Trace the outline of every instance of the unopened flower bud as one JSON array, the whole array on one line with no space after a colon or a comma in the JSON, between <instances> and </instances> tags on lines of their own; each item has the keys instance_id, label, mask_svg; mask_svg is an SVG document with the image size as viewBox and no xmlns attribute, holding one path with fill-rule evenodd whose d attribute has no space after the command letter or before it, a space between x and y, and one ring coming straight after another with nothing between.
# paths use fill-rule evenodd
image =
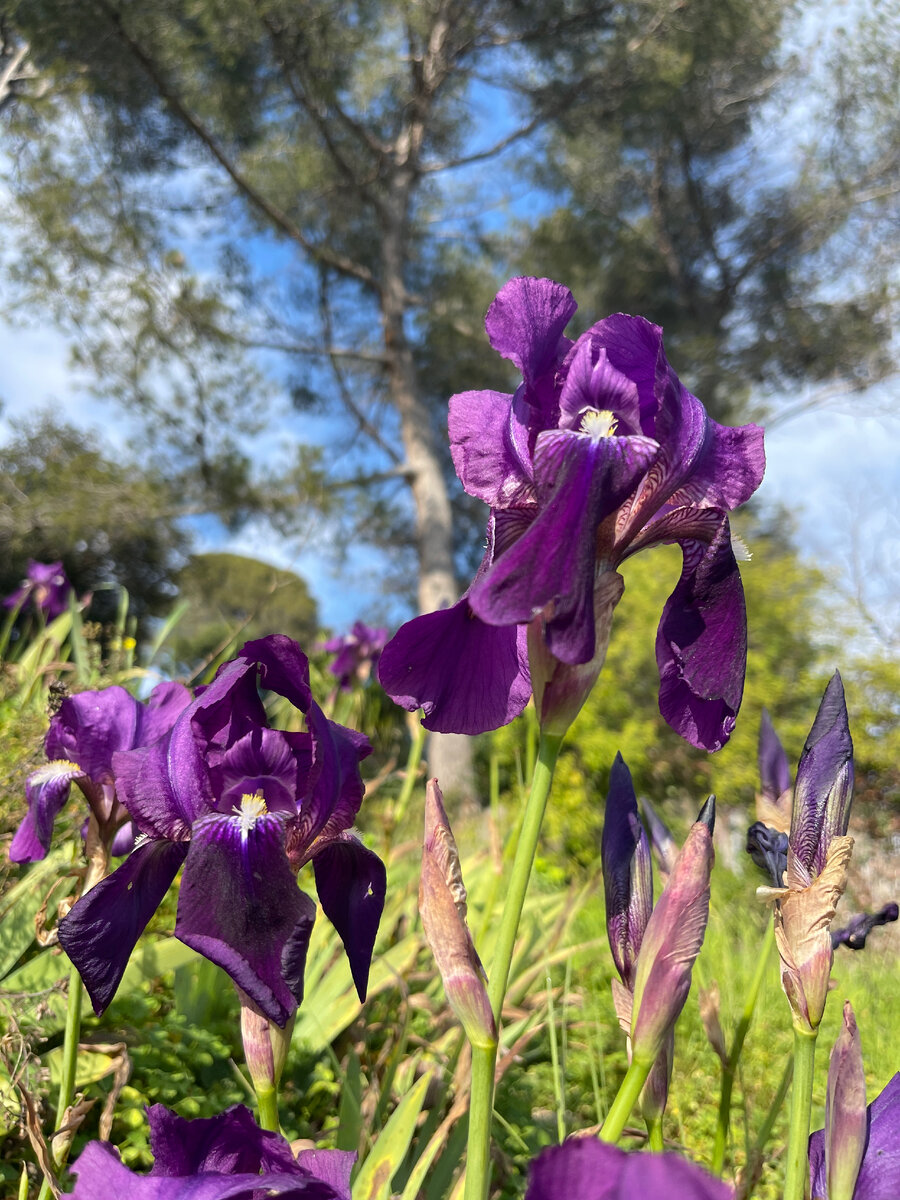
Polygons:
<instances>
[{"instance_id":1,"label":"unopened flower bud","mask_svg":"<svg viewBox=\"0 0 900 1200\"><path fill-rule=\"evenodd\" d=\"M802 753L797 773L790 837L790 845L797 859L812 877L823 870L832 840L847 833L853 785L853 750L841 677L836 671L828 684Z\"/></svg>"},{"instance_id":2,"label":"unopened flower bud","mask_svg":"<svg viewBox=\"0 0 900 1200\"><path fill-rule=\"evenodd\" d=\"M782 985L791 1007L795 1026L808 1032L818 1028L824 1011L833 956L830 928L838 902L846 886L848 866L854 839L843 836L831 839L828 855L821 873L811 880L809 873L790 848L788 853L787 886L778 900L775 911L775 937L781 961Z\"/></svg>"},{"instance_id":3,"label":"unopened flower bud","mask_svg":"<svg viewBox=\"0 0 900 1200\"><path fill-rule=\"evenodd\" d=\"M651 846L656 855L663 882L667 879L673 868L679 852L678 846L671 832L648 799L642 798L641 802L645 827L648 833Z\"/></svg>"},{"instance_id":4,"label":"unopened flower bud","mask_svg":"<svg viewBox=\"0 0 900 1200\"><path fill-rule=\"evenodd\" d=\"M793 796L788 759L773 726L767 710L762 708L758 746L758 756L761 791L756 797L757 818L759 822L780 833L788 833L791 823Z\"/></svg>"},{"instance_id":5,"label":"unopened flower bud","mask_svg":"<svg viewBox=\"0 0 900 1200\"><path fill-rule=\"evenodd\" d=\"M632 1045L634 1056L646 1062L656 1058L683 1007L690 989L692 968L701 947L709 915L709 879L714 856L712 839L715 811L715 797L710 797L690 830L667 884L653 911L645 931L636 967L632 1032Z\"/></svg>"},{"instance_id":6,"label":"unopened flower bud","mask_svg":"<svg viewBox=\"0 0 900 1200\"><path fill-rule=\"evenodd\" d=\"M295 1015L291 1016L283 1028L270 1020L241 988L237 987L241 1008L241 1031L246 1065L257 1094L276 1091L285 1063L295 1022Z\"/></svg>"},{"instance_id":7,"label":"unopened flower bud","mask_svg":"<svg viewBox=\"0 0 900 1200\"><path fill-rule=\"evenodd\" d=\"M844 1003L842 1026L831 1053L828 1077L825 1122L825 1158L829 1200L852 1200L867 1141L867 1116L865 1076L859 1035L851 1003Z\"/></svg>"},{"instance_id":8,"label":"unopened flower bud","mask_svg":"<svg viewBox=\"0 0 900 1200\"><path fill-rule=\"evenodd\" d=\"M427 784L424 846L419 893L419 906L426 938L434 956L448 999L473 1046L485 1048L495 1045L497 1038L496 1026L485 986L486 976L474 946L466 921L467 899L461 872L458 850L443 806L441 792L435 779Z\"/></svg>"},{"instance_id":9,"label":"unopened flower bud","mask_svg":"<svg viewBox=\"0 0 900 1200\"><path fill-rule=\"evenodd\" d=\"M617 754L610 773L601 848L608 938L616 969L626 987L631 990L634 984L634 970L642 939L653 908L652 865L648 840L638 815L637 804L630 772L621 755Z\"/></svg>"},{"instance_id":10,"label":"unopened flower bud","mask_svg":"<svg viewBox=\"0 0 900 1200\"><path fill-rule=\"evenodd\" d=\"M699 1008L701 1021L711 1046L723 1065L727 1066L728 1060L728 1054L720 1019L720 994L717 982L713 981L709 987L699 989Z\"/></svg>"}]
</instances>

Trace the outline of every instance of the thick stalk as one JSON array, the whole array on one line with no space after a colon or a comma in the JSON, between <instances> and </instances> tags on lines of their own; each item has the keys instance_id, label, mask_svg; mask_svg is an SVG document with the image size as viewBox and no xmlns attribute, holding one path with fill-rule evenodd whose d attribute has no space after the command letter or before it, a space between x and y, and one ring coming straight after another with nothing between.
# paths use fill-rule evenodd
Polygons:
<instances>
[{"instance_id":1,"label":"thick stalk","mask_svg":"<svg viewBox=\"0 0 900 1200\"><path fill-rule=\"evenodd\" d=\"M808 1147L816 1038L818 1030L803 1030L794 1025L794 1062L787 1162L783 1200L804 1200L809 1180Z\"/></svg>"},{"instance_id":2,"label":"thick stalk","mask_svg":"<svg viewBox=\"0 0 900 1200\"><path fill-rule=\"evenodd\" d=\"M661 1153L664 1151L664 1145L662 1125L662 1115L647 1120L648 1140L649 1149L654 1152Z\"/></svg>"},{"instance_id":3,"label":"thick stalk","mask_svg":"<svg viewBox=\"0 0 900 1200\"><path fill-rule=\"evenodd\" d=\"M712 1164L713 1174L720 1175L723 1170L730 1119L733 1085L744 1042L752 1021L761 986L771 955L774 944L774 920L769 920L755 971L740 1020L737 1025L727 1061L723 1066L719 1108Z\"/></svg>"},{"instance_id":4,"label":"thick stalk","mask_svg":"<svg viewBox=\"0 0 900 1200\"><path fill-rule=\"evenodd\" d=\"M562 740L561 736L542 734L530 792L524 811L490 974L488 994L499 1034L501 1017L518 929L556 762ZM465 1200L486 1200L490 1181L490 1140L494 1079L497 1050L496 1046L486 1049L473 1048Z\"/></svg>"},{"instance_id":5,"label":"thick stalk","mask_svg":"<svg viewBox=\"0 0 900 1200\"><path fill-rule=\"evenodd\" d=\"M256 1093L258 1108L258 1122L261 1129L278 1133L280 1128L279 1123L277 1099L277 1093L274 1088L268 1089L257 1087Z\"/></svg>"},{"instance_id":6,"label":"thick stalk","mask_svg":"<svg viewBox=\"0 0 900 1200\"><path fill-rule=\"evenodd\" d=\"M615 1144L619 1140L628 1119L640 1096L641 1091L652 1068L654 1060L634 1057L615 1097L598 1136L601 1141Z\"/></svg>"}]
</instances>

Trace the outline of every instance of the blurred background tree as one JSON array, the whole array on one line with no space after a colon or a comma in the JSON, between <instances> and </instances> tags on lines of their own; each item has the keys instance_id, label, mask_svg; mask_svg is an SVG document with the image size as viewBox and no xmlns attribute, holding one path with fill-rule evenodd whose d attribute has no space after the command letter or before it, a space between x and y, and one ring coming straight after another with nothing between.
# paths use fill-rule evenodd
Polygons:
<instances>
[{"instance_id":1,"label":"blurred background tree","mask_svg":"<svg viewBox=\"0 0 900 1200\"><path fill-rule=\"evenodd\" d=\"M309 649L318 633L317 609L304 580L290 571L280 570L248 557L226 553L204 553L191 556L176 577L179 599L189 604L164 647L179 671L195 672L198 664L234 654L245 641L276 633L287 634Z\"/></svg>"},{"instance_id":2,"label":"blurred background tree","mask_svg":"<svg viewBox=\"0 0 900 1200\"><path fill-rule=\"evenodd\" d=\"M0 105L6 129L5 184L11 196L8 283L18 313L50 313L73 338L77 360L101 396L115 400L146 428L146 446L193 501L232 528L262 513L284 534L308 527L312 510L327 519L336 550L365 541L386 549L385 586L427 611L452 601L481 546L483 511L458 493L443 432L448 394L468 387L514 387L516 373L487 346L481 318L497 286L512 270L545 272L570 283L580 303L576 328L613 309L638 310L665 326L672 361L717 416L742 421L777 389L822 385L804 404L842 395L893 370L889 320L896 293L896 264L885 235L897 219L898 117L894 106L900 55L888 28L864 7L844 15L845 35L815 7L770 0L494 2L328 2L165 0L144 8L111 0L32 0L8 5L0 28ZM430 757L448 786L470 785L464 744ZM820 47L808 33L812 26L830 34Z\"/></svg>"},{"instance_id":3,"label":"blurred background tree","mask_svg":"<svg viewBox=\"0 0 900 1200\"><path fill-rule=\"evenodd\" d=\"M128 589L131 613L140 620L166 612L172 605L178 575L189 540L181 524L169 481L160 472L123 457L112 458L93 436L46 415L21 427L9 443L0 447L0 595L10 595L23 579L29 558L44 562L61 560L78 596L95 591L95 620L111 620L119 603L113 592L96 590L116 583Z\"/></svg>"}]
</instances>

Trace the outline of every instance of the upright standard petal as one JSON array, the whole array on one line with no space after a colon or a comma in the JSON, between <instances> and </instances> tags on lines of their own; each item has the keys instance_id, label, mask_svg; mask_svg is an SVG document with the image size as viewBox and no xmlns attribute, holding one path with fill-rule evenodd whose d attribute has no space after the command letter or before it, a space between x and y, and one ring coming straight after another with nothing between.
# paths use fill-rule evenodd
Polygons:
<instances>
[{"instance_id":1,"label":"upright standard petal","mask_svg":"<svg viewBox=\"0 0 900 1200\"><path fill-rule=\"evenodd\" d=\"M187 854L187 844L157 840L136 849L116 871L98 883L78 901L59 925L59 941L79 972L91 999L95 1012L101 1014L112 1000L138 939L171 885Z\"/></svg>"},{"instance_id":2,"label":"upright standard petal","mask_svg":"<svg viewBox=\"0 0 900 1200\"><path fill-rule=\"evenodd\" d=\"M523 473L520 457L509 436L513 396L492 391L470 391L452 396L449 403L448 427L452 459L458 476L468 494L483 501L491 507L502 507L514 501L531 480Z\"/></svg>"},{"instance_id":3,"label":"upright standard petal","mask_svg":"<svg viewBox=\"0 0 900 1200\"><path fill-rule=\"evenodd\" d=\"M563 332L577 309L577 305L569 289L551 280L531 277L518 277L511 280L501 289L488 309L484 324L491 344L496 352L513 362L519 369L528 384L554 366Z\"/></svg>"}]
</instances>

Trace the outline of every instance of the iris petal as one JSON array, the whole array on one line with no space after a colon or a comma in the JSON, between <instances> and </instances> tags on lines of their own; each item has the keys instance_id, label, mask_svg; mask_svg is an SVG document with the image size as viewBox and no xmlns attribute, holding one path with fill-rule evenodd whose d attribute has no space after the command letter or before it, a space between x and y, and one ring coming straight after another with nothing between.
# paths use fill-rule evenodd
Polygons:
<instances>
[{"instance_id":1,"label":"iris petal","mask_svg":"<svg viewBox=\"0 0 900 1200\"><path fill-rule=\"evenodd\" d=\"M171 885L187 854L187 844L157 840L134 851L117 870L97 884L78 901L59 925L59 941L79 972L91 998L95 1012L102 1013L112 1000L138 939Z\"/></svg>"},{"instance_id":2,"label":"iris petal","mask_svg":"<svg viewBox=\"0 0 900 1200\"><path fill-rule=\"evenodd\" d=\"M315 917L315 905L298 888L285 853L285 826L280 815L266 814L250 819L244 815L227 816L213 812L195 823L180 890L175 936L223 968L273 1022L284 1027L300 1000L284 977L281 955L299 928L308 934Z\"/></svg>"}]
</instances>

